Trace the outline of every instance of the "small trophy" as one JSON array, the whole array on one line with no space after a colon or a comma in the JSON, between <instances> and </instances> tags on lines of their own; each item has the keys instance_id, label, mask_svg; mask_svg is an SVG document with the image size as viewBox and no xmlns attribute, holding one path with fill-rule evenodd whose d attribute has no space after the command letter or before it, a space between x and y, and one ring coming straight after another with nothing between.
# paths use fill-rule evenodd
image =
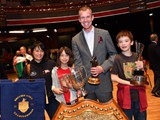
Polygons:
<instances>
[{"instance_id":1,"label":"small trophy","mask_svg":"<svg viewBox=\"0 0 160 120\"><path fill-rule=\"evenodd\" d=\"M133 72L133 76L131 80L131 84L132 84L136 86L145 86L143 85L148 84L147 80L147 76L144 75L144 70L137 68L135 68ZM137 59L137 61L140 61L141 60L141 56L144 48L144 44L140 43L136 41L135 43L136 47Z\"/></svg>"},{"instance_id":2,"label":"small trophy","mask_svg":"<svg viewBox=\"0 0 160 120\"><path fill-rule=\"evenodd\" d=\"M81 68L80 66L78 70L73 69L71 72L72 73L68 75L68 78L71 82L74 89L78 91L79 89L81 92L82 96L83 97L87 95L87 91L85 90L84 89L85 82L87 77L86 71L84 67L85 66L81 66ZM81 96L77 96L80 97L81 97Z\"/></svg>"},{"instance_id":3,"label":"small trophy","mask_svg":"<svg viewBox=\"0 0 160 120\"><path fill-rule=\"evenodd\" d=\"M100 84L100 79L97 77L91 76L90 78L89 76L88 83L96 85L96 84ZM92 65L92 67L96 67L98 64L97 58L95 57L90 61Z\"/></svg>"}]
</instances>

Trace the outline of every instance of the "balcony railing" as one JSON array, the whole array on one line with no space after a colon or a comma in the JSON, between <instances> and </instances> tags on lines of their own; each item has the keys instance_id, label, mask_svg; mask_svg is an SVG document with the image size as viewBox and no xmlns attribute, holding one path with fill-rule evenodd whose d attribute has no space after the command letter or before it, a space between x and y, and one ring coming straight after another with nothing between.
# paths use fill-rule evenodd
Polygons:
<instances>
[{"instance_id":1,"label":"balcony railing","mask_svg":"<svg viewBox=\"0 0 160 120\"><path fill-rule=\"evenodd\" d=\"M125 3L129 1L130 0L76 0L76 3L75 0L61 0L63 1L59 0L60 1L62 2L53 2L54 1L54 0L52 2L51 4L50 2L49 1L51 0L46 1L42 0L30 0L31 3L35 3L28 6L22 6L18 4L15 6L11 6L7 5L5 6L1 6L1 8L7 13L5 14L10 13L8 14L22 13L22 12L26 14L29 13L36 12L40 13L38 12L51 12L55 11L55 12L57 11L76 10L82 6L84 5L93 6L91 7L98 6L108 6L115 5L121 3ZM10 4L12 3L10 2L17 2L20 0L8 0L6 1L11 3ZM54 3L53 5L52 3L53 3ZM39 4L36 4L37 3Z\"/></svg>"}]
</instances>

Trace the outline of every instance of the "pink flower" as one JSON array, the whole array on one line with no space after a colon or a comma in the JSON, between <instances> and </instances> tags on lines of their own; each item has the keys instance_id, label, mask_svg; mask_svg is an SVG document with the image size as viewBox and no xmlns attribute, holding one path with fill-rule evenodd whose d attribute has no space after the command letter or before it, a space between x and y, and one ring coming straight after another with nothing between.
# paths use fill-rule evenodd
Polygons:
<instances>
[{"instance_id":1,"label":"pink flower","mask_svg":"<svg viewBox=\"0 0 160 120\"><path fill-rule=\"evenodd\" d=\"M103 42L103 38L101 36L97 37L99 38L98 41L99 45L100 44Z\"/></svg>"}]
</instances>

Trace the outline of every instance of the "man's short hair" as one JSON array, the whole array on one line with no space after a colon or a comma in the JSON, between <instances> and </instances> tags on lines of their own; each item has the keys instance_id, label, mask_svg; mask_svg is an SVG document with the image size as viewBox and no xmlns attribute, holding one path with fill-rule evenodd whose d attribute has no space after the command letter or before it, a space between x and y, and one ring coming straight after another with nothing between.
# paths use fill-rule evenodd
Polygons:
<instances>
[{"instance_id":1,"label":"man's short hair","mask_svg":"<svg viewBox=\"0 0 160 120\"><path fill-rule=\"evenodd\" d=\"M154 41L158 38L157 34L154 33L150 35L150 40L153 41Z\"/></svg>"}]
</instances>

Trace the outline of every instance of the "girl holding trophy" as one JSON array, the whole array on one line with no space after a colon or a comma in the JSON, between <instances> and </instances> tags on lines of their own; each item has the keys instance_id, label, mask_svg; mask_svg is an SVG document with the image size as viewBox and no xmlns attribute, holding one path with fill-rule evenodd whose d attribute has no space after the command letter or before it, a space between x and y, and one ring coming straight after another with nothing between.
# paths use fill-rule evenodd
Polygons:
<instances>
[{"instance_id":1,"label":"girl holding trophy","mask_svg":"<svg viewBox=\"0 0 160 120\"><path fill-rule=\"evenodd\" d=\"M62 102L68 105L70 105L76 102L77 102L78 98L77 100L77 93L75 89L73 88L72 84L68 78L68 75L71 74L73 63L73 54L71 50L67 47L61 47L59 51L58 50L57 59L57 67L54 67L52 71L52 90L55 96L56 96L56 100L60 102L60 103Z\"/></svg>"}]
</instances>

